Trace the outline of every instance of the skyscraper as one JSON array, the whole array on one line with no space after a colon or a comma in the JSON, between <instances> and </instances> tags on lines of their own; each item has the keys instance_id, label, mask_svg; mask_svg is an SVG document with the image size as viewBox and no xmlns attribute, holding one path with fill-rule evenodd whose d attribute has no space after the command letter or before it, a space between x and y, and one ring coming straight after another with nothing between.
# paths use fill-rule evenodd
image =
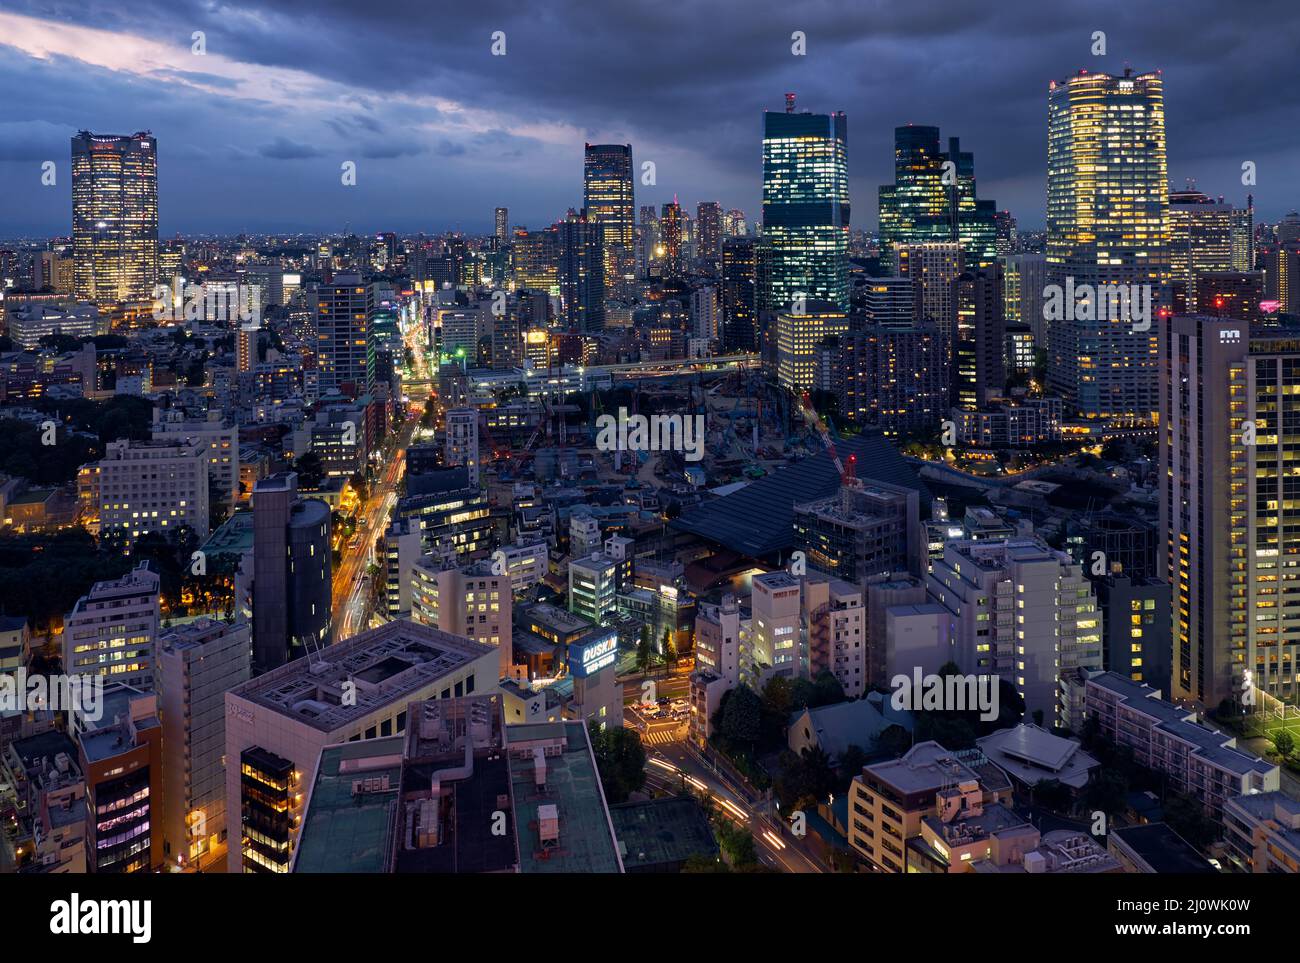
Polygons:
<instances>
[{"instance_id":1,"label":"skyscraper","mask_svg":"<svg viewBox=\"0 0 1300 963\"><path fill-rule=\"evenodd\" d=\"M503 245L509 243L510 238L508 220L508 209L505 207L497 207L494 211L494 235L498 242Z\"/></svg>"},{"instance_id":2,"label":"skyscraper","mask_svg":"<svg viewBox=\"0 0 1300 963\"><path fill-rule=\"evenodd\" d=\"M973 153L960 150L959 138L950 138L948 152L941 151L938 127L907 125L895 129L895 183L879 188L879 222L882 262L892 270L898 271L898 245L949 242L960 244L967 267L987 267L998 255L996 212L994 201L977 199Z\"/></svg>"},{"instance_id":3,"label":"skyscraper","mask_svg":"<svg viewBox=\"0 0 1300 963\"><path fill-rule=\"evenodd\" d=\"M318 363L322 387L335 389L354 398L368 394L373 390L375 381L375 352L371 329L371 321L375 306L372 286L364 284L359 274L342 274L335 276L332 284L319 284L314 301L314 325L317 337Z\"/></svg>"},{"instance_id":4,"label":"skyscraper","mask_svg":"<svg viewBox=\"0 0 1300 963\"><path fill-rule=\"evenodd\" d=\"M151 300L154 285L158 282L158 217L156 140L148 131L130 135L101 135L80 130L71 140L74 288L77 299L99 303Z\"/></svg>"},{"instance_id":5,"label":"skyscraper","mask_svg":"<svg viewBox=\"0 0 1300 963\"><path fill-rule=\"evenodd\" d=\"M829 301L846 311L848 306L847 252L850 209L847 172L847 119L845 113L819 114L794 111L794 95L789 93L785 111L764 113L763 167L762 276L759 293L759 308L776 312L792 305L797 299Z\"/></svg>"},{"instance_id":6,"label":"skyscraper","mask_svg":"<svg viewBox=\"0 0 1300 963\"><path fill-rule=\"evenodd\" d=\"M1156 410L1156 312L1168 304L1169 260L1169 225L1163 80L1158 71L1136 75L1127 69L1122 77L1084 71L1066 80L1051 83L1048 98L1049 135L1047 213L1048 284L1057 290L1082 291L1097 305L1107 285L1143 288L1150 296L1151 318L1144 324L1122 310L1094 320L1095 310L1075 311L1073 304L1065 304L1065 316L1049 326L1049 383L1073 408L1087 417L1148 420Z\"/></svg>"},{"instance_id":7,"label":"skyscraper","mask_svg":"<svg viewBox=\"0 0 1300 963\"><path fill-rule=\"evenodd\" d=\"M973 410L983 407L1002 395L1005 384L1004 347L1005 325L1003 311L1002 275L998 267L985 270L963 272L954 285L955 317L952 348L953 402L957 407Z\"/></svg>"},{"instance_id":8,"label":"skyscraper","mask_svg":"<svg viewBox=\"0 0 1300 963\"><path fill-rule=\"evenodd\" d=\"M603 230L604 271L606 287L611 294L625 295L634 275L635 211L632 150L630 145L606 144L586 144L584 162L584 205L588 220Z\"/></svg>"},{"instance_id":9,"label":"skyscraper","mask_svg":"<svg viewBox=\"0 0 1300 963\"><path fill-rule=\"evenodd\" d=\"M683 217L681 208L676 199L663 205L660 220L660 242L663 250L662 257L662 275L666 278L682 277L684 271L682 247L683 243Z\"/></svg>"},{"instance_id":10,"label":"skyscraper","mask_svg":"<svg viewBox=\"0 0 1300 963\"><path fill-rule=\"evenodd\" d=\"M721 339L723 353L757 351L756 259L756 245L753 239L745 237L730 237L723 242L721 250L722 272L721 301Z\"/></svg>"},{"instance_id":11,"label":"skyscraper","mask_svg":"<svg viewBox=\"0 0 1300 963\"><path fill-rule=\"evenodd\" d=\"M265 673L287 662L322 649L332 642L330 509L323 500L298 498L297 473L285 472L257 481L252 496L254 541L253 546L253 673Z\"/></svg>"},{"instance_id":12,"label":"skyscraper","mask_svg":"<svg viewBox=\"0 0 1300 963\"><path fill-rule=\"evenodd\" d=\"M585 214L571 214L557 224L559 256L556 275L561 299L569 329L578 333L600 332L604 327L605 277L601 227L591 222Z\"/></svg>"},{"instance_id":13,"label":"skyscraper","mask_svg":"<svg viewBox=\"0 0 1300 963\"><path fill-rule=\"evenodd\" d=\"M1238 221L1233 205L1218 201L1190 187L1186 190L1169 193L1170 237L1170 262L1174 307L1177 313L1198 313L1197 294L1197 277L1203 273L1234 270L1234 236Z\"/></svg>"},{"instance_id":14,"label":"skyscraper","mask_svg":"<svg viewBox=\"0 0 1300 963\"><path fill-rule=\"evenodd\" d=\"M721 205L715 201L701 201L697 206L697 258L702 268L711 275L717 276L721 269L721 248L723 228Z\"/></svg>"},{"instance_id":15,"label":"skyscraper","mask_svg":"<svg viewBox=\"0 0 1300 963\"><path fill-rule=\"evenodd\" d=\"M1300 485L1294 474L1292 451L1300 440L1295 427L1300 408L1300 354L1290 334L1252 332L1241 321L1197 316L1174 316L1167 324L1160 351L1160 517L1169 581L1173 591L1172 696L1215 708L1225 697L1247 706L1246 691L1255 696L1252 711L1267 710L1273 698L1295 703L1300 692L1300 620L1292 603L1300 591L1300 567L1296 563L1294 533L1300 525Z\"/></svg>"}]
</instances>

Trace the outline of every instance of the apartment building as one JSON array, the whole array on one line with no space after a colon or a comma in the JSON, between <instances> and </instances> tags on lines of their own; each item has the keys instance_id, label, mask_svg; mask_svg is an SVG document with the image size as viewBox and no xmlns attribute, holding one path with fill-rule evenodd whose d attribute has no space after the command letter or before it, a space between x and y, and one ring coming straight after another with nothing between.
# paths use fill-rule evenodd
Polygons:
<instances>
[{"instance_id":1,"label":"apartment building","mask_svg":"<svg viewBox=\"0 0 1300 963\"><path fill-rule=\"evenodd\" d=\"M98 462L100 533L126 552L143 533L167 534L188 526L202 542L210 532L209 499L209 442L202 440L169 439L162 441L117 440L107 444L104 457Z\"/></svg>"},{"instance_id":2,"label":"apartment building","mask_svg":"<svg viewBox=\"0 0 1300 963\"><path fill-rule=\"evenodd\" d=\"M1169 777L1171 787L1198 800L1208 814L1221 822L1226 802L1234 797L1279 790L1279 767L1235 748L1235 739L1195 722L1197 713L1161 699L1159 691L1112 671L1088 676L1083 690L1085 719L1096 724L1101 735L1118 746L1129 746L1137 763Z\"/></svg>"},{"instance_id":3,"label":"apartment building","mask_svg":"<svg viewBox=\"0 0 1300 963\"><path fill-rule=\"evenodd\" d=\"M65 620L63 636L63 665L68 674L97 675L149 692L155 689L159 614L159 576L150 570L147 562L141 562L138 568L119 579L95 583L88 594L82 597Z\"/></svg>"}]
</instances>

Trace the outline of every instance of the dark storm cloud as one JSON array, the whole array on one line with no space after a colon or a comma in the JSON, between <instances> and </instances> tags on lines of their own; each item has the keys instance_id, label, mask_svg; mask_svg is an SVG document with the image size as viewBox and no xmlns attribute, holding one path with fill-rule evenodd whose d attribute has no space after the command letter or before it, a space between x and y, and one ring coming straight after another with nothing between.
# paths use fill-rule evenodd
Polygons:
<instances>
[{"instance_id":1,"label":"dark storm cloud","mask_svg":"<svg viewBox=\"0 0 1300 963\"><path fill-rule=\"evenodd\" d=\"M1206 0L1136 3L1131 0L1013 0L1004 4L813 2L766 6L743 0L667 4L657 0L594 3L505 0L430 5L426 0L301 0L248 4L147 0L128 5L93 0L89 4L19 3L18 11L46 20L87 25L188 48L192 31L204 30L209 54L246 64L249 72L295 70L337 90L299 111L262 103L257 134L244 132L244 150L269 143L282 171L294 170L291 162L358 155L384 161L383 187L433 190L421 221L393 225L403 229L464 220L483 230L496 202L536 224L555 217L580 197L581 139L631 141L637 161L656 160L659 185L638 190L638 203L713 198L758 215L761 110L781 108L784 91L797 91L801 107L848 112L852 198L856 223L874 225L876 187L891 176L893 127L906 123L936 124L974 153L981 192L1031 225L1042 225L1045 177L1047 85L1079 69L1164 70L1171 182L1194 176L1203 189L1241 201L1240 162L1255 160L1261 177L1255 195L1263 217L1274 217L1296 205L1300 166L1294 144L1300 97L1294 78L1300 14L1295 3L1266 0L1244 7ZM217 93L231 84L199 67L182 71L183 81L213 90L203 101L139 78L124 84L134 96L98 113L73 99L95 71L73 65L54 79L43 73L41 104L16 120L90 126L134 103L138 126L151 126L172 141L192 136L203 124L230 127L233 109ZM292 189L262 213L303 217ZM386 210L370 202L368 218L408 216L409 204ZM1108 55L1094 58L1089 50L1094 30L1106 31ZM0 83L22 69L10 52L0 59ZM275 76L269 90L288 99L298 95L292 84ZM505 31L507 56L491 56L492 33ZM791 55L791 32L807 37L807 57ZM567 149L541 132L574 132ZM326 212L337 199L327 194L315 207Z\"/></svg>"},{"instance_id":2,"label":"dark storm cloud","mask_svg":"<svg viewBox=\"0 0 1300 963\"><path fill-rule=\"evenodd\" d=\"M277 160L297 160L322 156L322 151L310 145L292 142L282 137L277 137L274 142L261 146L257 151L264 157Z\"/></svg>"}]
</instances>

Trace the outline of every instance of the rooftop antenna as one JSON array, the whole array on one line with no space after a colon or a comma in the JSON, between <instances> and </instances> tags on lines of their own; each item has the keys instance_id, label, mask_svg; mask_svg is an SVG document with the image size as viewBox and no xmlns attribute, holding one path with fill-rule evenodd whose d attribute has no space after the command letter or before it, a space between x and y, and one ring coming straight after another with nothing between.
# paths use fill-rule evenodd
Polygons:
<instances>
[{"instance_id":1,"label":"rooftop antenna","mask_svg":"<svg viewBox=\"0 0 1300 963\"><path fill-rule=\"evenodd\" d=\"M795 109L795 104L796 94L792 92L787 92L785 95L785 101L786 105L785 110L786 113L793 113Z\"/></svg>"}]
</instances>

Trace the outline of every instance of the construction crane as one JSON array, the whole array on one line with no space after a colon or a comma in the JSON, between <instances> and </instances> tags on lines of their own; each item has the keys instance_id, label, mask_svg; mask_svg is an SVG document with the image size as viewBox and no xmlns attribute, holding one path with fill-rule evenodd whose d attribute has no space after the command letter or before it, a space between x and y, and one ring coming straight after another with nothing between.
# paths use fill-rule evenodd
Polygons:
<instances>
[{"instance_id":1,"label":"construction crane","mask_svg":"<svg viewBox=\"0 0 1300 963\"><path fill-rule=\"evenodd\" d=\"M848 460L847 468L841 460L838 454L826 423L816 412L812 406L810 392L804 391L801 396L801 409L805 419L808 423L818 434L831 458L840 477L842 485L851 486L856 482L855 469L856 456L851 455Z\"/></svg>"}]
</instances>

